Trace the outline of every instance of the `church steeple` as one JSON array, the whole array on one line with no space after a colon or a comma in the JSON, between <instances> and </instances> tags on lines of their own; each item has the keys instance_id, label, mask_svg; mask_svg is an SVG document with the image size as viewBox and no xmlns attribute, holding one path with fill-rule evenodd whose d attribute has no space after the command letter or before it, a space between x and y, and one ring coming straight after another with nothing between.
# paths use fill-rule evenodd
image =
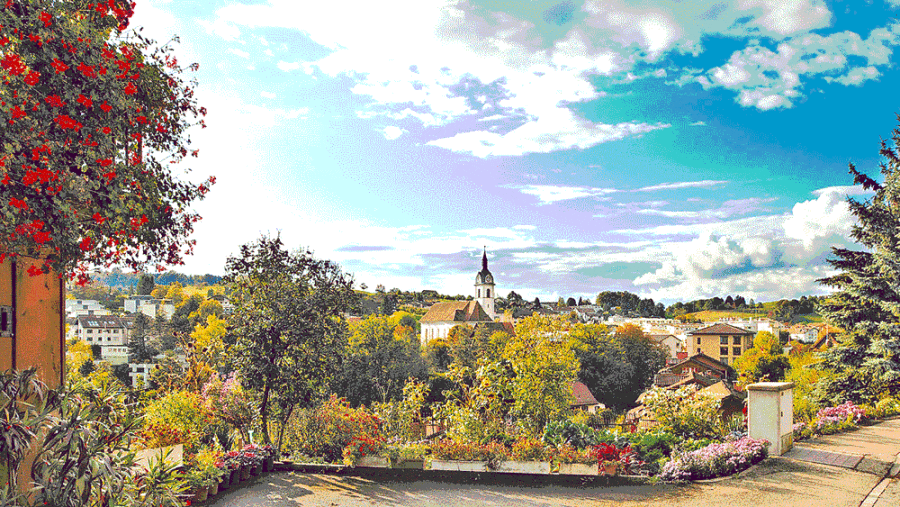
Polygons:
<instances>
[{"instance_id":1,"label":"church steeple","mask_svg":"<svg viewBox=\"0 0 900 507\"><path fill-rule=\"evenodd\" d=\"M475 287L476 285L476 299L488 315L495 319L496 317L494 310L494 299L496 295L494 280L492 275L488 268L488 262L486 254L486 245L483 250L482 263L482 269L476 276Z\"/></svg>"}]
</instances>

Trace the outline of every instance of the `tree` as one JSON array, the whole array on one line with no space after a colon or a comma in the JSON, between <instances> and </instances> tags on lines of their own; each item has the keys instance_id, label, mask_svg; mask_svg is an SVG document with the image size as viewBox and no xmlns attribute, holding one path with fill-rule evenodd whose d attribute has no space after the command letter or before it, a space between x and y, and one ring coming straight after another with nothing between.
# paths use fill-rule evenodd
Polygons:
<instances>
[{"instance_id":1,"label":"tree","mask_svg":"<svg viewBox=\"0 0 900 507\"><path fill-rule=\"evenodd\" d=\"M874 196L864 202L848 197L847 202L856 221L851 230L851 237L865 249L832 248L833 256L828 261L840 273L819 281L837 290L819 304L819 311L827 323L845 330L836 337L839 345L822 353L822 366L835 374L821 382L818 387L818 395L823 402L832 403L849 400L857 403L874 402L881 393L897 394L900 390L900 340L896 330L900 324L900 291L896 282L900 277L900 171L900 126L892 131L892 145L882 139L880 153L883 158L880 167L884 182L880 183L860 172L851 163L849 169L854 178L854 183L869 191L874 191Z\"/></svg>"},{"instance_id":2,"label":"tree","mask_svg":"<svg viewBox=\"0 0 900 507\"><path fill-rule=\"evenodd\" d=\"M535 299L533 303L534 309L540 309L542 308L541 303L539 297L535 297Z\"/></svg>"},{"instance_id":3,"label":"tree","mask_svg":"<svg viewBox=\"0 0 900 507\"><path fill-rule=\"evenodd\" d=\"M45 259L42 265L30 267L29 272L69 273L81 283L88 282L87 267L123 264L136 271L148 265L178 264L195 242L188 239L199 216L189 209L191 202L202 198L214 181L212 177L198 185L177 180L168 162L180 163L189 153L188 127L203 122L204 108L199 108L193 95L194 82L185 83L170 44L154 49L153 42L134 31L124 36L134 4L119 0L89 6L80 0L40 1L19 0L0 7L0 39L3 45L0 75L4 85L0 95L0 161L0 232L6 248L0 259L13 254Z\"/></svg>"},{"instance_id":4,"label":"tree","mask_svg":"<svg viewBox=\"0 0 900 507\"><path fill-rule=\"evenodd\" d=\"M137 291L138 295L150 295L155 288L155 284L154 277L151 275L143 272L140 276L137 287Z\"/></svg>"},{"instance_id":5,"label":"tree","mask_svg":"<svg viewBox=\"0 0 900 507\"><path fill-rule=\"evenodd\" d=\"M558 299L557 304L557 308L562 308L566 307L566 302L565 300L561 295Z\"/></svg>"},{"instance_id":6,"label":"tree","mask_svg":"<svg viewBox=\"0 0 900 507\"><path fill-rule=\"evenodd\" d=\"M516 326L516 334L508 339L503 354L503 359L508 362L515 375L510 381L510 387L514 401L512 413L518 418L520 426L534 435L543 429L546 423L559 417L568 409L572 399L571 381L575 381L579 365L573 350L565 339L568 323L565 319L535 315L522 320Z\"/></svg>"},{"instance_id":7,"label":"tree","mask_svg":"<svg viewBox=\"0 0 900 507\"><path fill-rule=\"evenodd\" d=\"M309 251L287 252L280 238L263 237L252 243L241 245L239 256L227 258L225 280L231 289L231 300L235 307L229 321L230 331L225 340L233 367L240 372L242 383L259 392L259 413L265 442L271 442L268 431L271 403L275 402L282 425L298 405L309 406L331 384L332 378L339 370L339 359L346 342L347 325L343 316L354 304L355 293L352 289L352 278L343 274L338 266L328 261L315 259Z\"/></svg>"},{"instance_id":8,"label":"tree","mask_svg":"<svg viewBox=\"0 0 900 507\"><path fill-rule=\"evenodd\" d=\"M381 316L371 316L361 322L353 325L341 380L341 391L352 405L357 406L363 404L370 405L375 401L385 402L400 399L403 393L403 388L409 378L425 380L427 370L418 337L411 327L393 323L391 317Z\"/></svg>"},{"instance_id":9,"label":"tree","mask_svg":"<svg viewBox=\"0 0 900 507\"><path fill-rule=\"evenodd\" d=\"M571 307L577 306L577 302L573 297L569 297L566 301L566 305L564 306Z\"/></svg>"},{"instance_id":10,"label":"tree","mask_svg":"<svg viewBox=\"0 0 900 507\"><path fill-rule=\"evenodd\" d=\"M740 378L741 385L745 385L765 379L767 381L780 381L784 379L785 372L789 367L788 357L784 355L782 344L778 337L769 332L762 331L754 339L753 346L736 359L733 365Z\"/></svg>"},{"instance_id":11,"label":"tree","mask_svg":"<svg viewBox=\"0 0 900 507\"><path fill-rule=\"evenodd\" d=\"M599 401L608 407L620 410L633 406L638 396L651 385L655 374L665 365L666 351L652 343L639 327L627 323L614 335L610 335L606 326L578 324L574 326L570 333L570 340L580 364L578 376L580 381L584 382Z\"/></svg>"},{"instance_id":12,"label":"tree","mask_svg":"<svg viewBox=\"0 0 900 507\"><path fill-rule=\"evenodd\" d=\"M140 363L148 363L157 352L149 347L147 337L149 331L152 324L151 320L144 314L139 312L134 319L134 326L132 330L129 334L128 352L129 358L129 362Z\"/></svg>"}]
</instances>

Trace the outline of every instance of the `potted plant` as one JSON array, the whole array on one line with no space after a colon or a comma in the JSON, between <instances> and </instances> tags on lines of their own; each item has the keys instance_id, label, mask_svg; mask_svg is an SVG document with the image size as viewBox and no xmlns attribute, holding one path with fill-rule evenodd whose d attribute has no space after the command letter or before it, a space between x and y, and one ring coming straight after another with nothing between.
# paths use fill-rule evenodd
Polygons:
<instances>
[{"instance_id":1,"label":"potted plant","mask_svg":"<svg viewBox=\"0 0 900 507\"><path fill-rule=\"evenodd\" d=\"M388 458L378 455L384 443L381 439L369 437L368 435L357 435L352 438L350 442L344 449L342 454L344 464L352 466L356 466L380 468L388 468Z\"/></svg>"},{"instance_id":2,"label":"potted plant","mask_svg":"<svg viewBox=\"0 0 900 507\"><path fill-rule=\"evenodd\" d=\"M208 486L205 475L201 469L191 468L185 474L185 479L190 491L193 491L193 495L194 501L199 502L207 501L208 493Z\"/></svg>"},{"instance_id":3,"label":"potted plant","mask_svg":"<svg viewBox=\"0 0 900 507\"><path fill-rule=\"evenodd\" d=\"M612 476L617 474L619 462L618 463L620 450L614 445L602 442L593 447L593 451L597 457L597 461L602 464L601 469L604 475L608 475Z\"/></svg>"},{"instance_id":4,"label":"potted plant","mask_svg":"<svg viewBox=\"0 0 900 507\"><path fill-rule=\"evenodd\" d=\"M271 444L265 444L259 448L263 458L263 471L266 472L274 471L274 465L276 450Z\"/></svg>"},{"instance_id":5,"label":"potted plant","mask_svg":"<svg viewBox=\"0 0 900 507\"><path fill-rule=\"evenodd\" d=\"M230 473L229 485L236 485L241 479L242 462L239 451L228 451L224 456L225 465L226 465Z\"/></svg>"},{"instance_id":6,"label":"potted plant","mask_svg":"<svg viewBox=\"0 0 900 507\"><path fill-rule=\"evenodd\" d=\"M563 475L593 475L595 476L599 474L599 465L596 457L589 448L580 450L569 444L565 444L556 449L555 455L555 459L559 464L558 474Z\"/></svg>"}]
</instances>

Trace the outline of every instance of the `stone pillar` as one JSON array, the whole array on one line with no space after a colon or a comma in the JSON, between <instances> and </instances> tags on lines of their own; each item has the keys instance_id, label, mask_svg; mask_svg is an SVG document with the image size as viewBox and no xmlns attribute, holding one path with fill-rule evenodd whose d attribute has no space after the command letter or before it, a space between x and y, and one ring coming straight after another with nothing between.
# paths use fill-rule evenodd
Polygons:
<instances>
[{"instance_id":1,"label":"stone pillar","mask_svg":"<svg viewBox=\"0 0 900 507\"><path fill-rule=\"evenodd\" d=\"M790 382L762 382L748 385L747 389L749 394L748 421L748 433L751 438L765 439L772 443L769 449L769 454L773 456L779 456L790 450L793 445L793 402L792 389L795 385Z\"/></svg>"}]
</instances>

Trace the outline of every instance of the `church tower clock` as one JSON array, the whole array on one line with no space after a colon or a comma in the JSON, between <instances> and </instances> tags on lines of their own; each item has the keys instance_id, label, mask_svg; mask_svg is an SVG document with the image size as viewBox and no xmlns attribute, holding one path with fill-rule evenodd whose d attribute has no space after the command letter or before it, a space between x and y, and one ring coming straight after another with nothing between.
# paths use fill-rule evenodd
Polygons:
<instances>
[{"instance_id":1,"label":"church tower clock","mask_svg":"<svg viewBox=\"0 0 900 507\"><path fill-rule=\"evenodd\" d=\"M494 299L496 296L494 279L491 273L488 269L488 264L485 247L482 259L482 269L476 276L475 286L476 288L476 299L485 311L492 319L496 319L494 307Z\"/></svg>"}]
</instances>

